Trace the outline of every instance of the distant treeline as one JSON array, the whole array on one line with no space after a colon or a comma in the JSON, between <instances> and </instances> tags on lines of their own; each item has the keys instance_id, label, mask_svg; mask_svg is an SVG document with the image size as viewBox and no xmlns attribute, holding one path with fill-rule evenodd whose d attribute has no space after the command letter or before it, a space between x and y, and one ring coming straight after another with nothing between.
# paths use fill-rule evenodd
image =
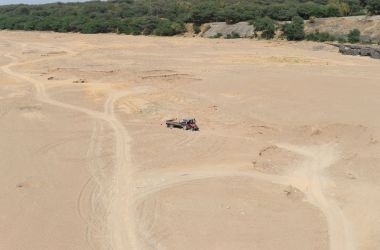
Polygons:
<instances>
[{"instance_id":1,"label":"distant treeline","mask_svg":"<svg viewBox=\"0 0 380 250\"><path fill-rule=\"evenodd\" d=\"M250 21L265 17L280 21L290 20L297 15L305 19L317 17L331 17L367 14L380 14L380 0L315 0L306 2L302 0L185 0L119 0L105 2L95 1L80 3L60 3L40 5L12 5L0 6L0 29L21 30L32 30L66 32L97 33L105 33L112 32L139 35L137 34L169 36L185 32L185 22L194 22L196 27L206 22L224 21L228 23L235 23L241 21Z\"/></svg>"}]
</instances>

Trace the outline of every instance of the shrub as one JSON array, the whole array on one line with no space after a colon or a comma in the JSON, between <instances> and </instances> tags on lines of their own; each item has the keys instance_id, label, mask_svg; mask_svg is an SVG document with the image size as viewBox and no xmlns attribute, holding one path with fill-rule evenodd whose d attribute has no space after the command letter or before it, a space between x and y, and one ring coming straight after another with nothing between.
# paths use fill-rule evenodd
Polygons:
<instances>
[{"instance_id":1,"label":"shrub","mask_svg":"<svg viewBox=\"0 0 380 250\"><path fill-rule=\"evenodd\" d=\"M348 42L352 43L356 43L360 42L360 36L361 34L359 30L358 29L354 29L350 31L347 37Z\"/></svg>"},{"instance_id":2,"label":"shrub","mask_svg":"<svg viewBox=\"0 0 380 250\"><path fill-rule=\"evenodd\" d=\"M347 4L349 8L348 11L347 15L356 15L361 13L361 9L360 2L359 0L343 0L343 3Z\"/></svg>"},{"instance_id":3,"label":"shrub","mask_svg":"<svg viewBox=\"0 0 380 250\"><path fill-rule=\"evenodd\" d=\"M339 6L335 4L329 4L325 6L324 7L324 17L337 17L341 16L341 12Z\"/></svg>"},{"instance_id":4,"label":"shrub","mask_svg":"<svg viewBox=\"0 0 380 250\"><path fill-rule=\"evenodd\" d=\"M293 17L291 22L284 25L283 28L284 36L285 36L287 40L293 41L297 41L302 40L305 38L304 25L304 21L301 17L297 16Z\"/></svg>"},{"instance_id":5,"label":"shrub","mask_svg":"<svg viewBox=\"0 0 380 250\"><path fill-rule=\"evenodd\" d=\"M380 14L380 0L368 0L368 2L367 7L369 12L374 15Z\"/></svg>"},{"instance_id":6,"label":"shrub","mask_svg":"<svg viewBox=\"0 0 380 250\"><path fill-rule=\"evenodd\" d=\"M199 25L195 24L194 23L193 28L195 34L199 34L201 31L201 29Z\"/></svg>"},{"instance_id":7,"label":"shrub","mask_svg":"<svg viewBox=\"0 0 380 250\"><path fill-rule=\"evenodd\" d=\"M342 44L347 42L347 39L343 36L339 36L338 38L338 42Z\"/></svg>"},{"instance_id":8,"label":"shrub","mask_svg":"<svg viewBox=\"0 0 380 250\"><path fill-rule=\"evenodd\" d=\"M270 39L272 39L273 38L275 34L276 28L275 22L270 18L268 17L263 17L265 18L260 18L255 20L253 23L253 24L255 28L255 32L257 31L261 31L261 38Z\"/></svg>"},{"instance_id":9,"label":"shrub","mask_svg":"<svg viewBox=\"0 0 380 250\"><path fill-rule=\"evenodd\" d=\"M300 5L299 6L297 10L298 15L305 19L309 19L311 16L318 17L323 17L324 15L323 6L312 2L308 2Z\"/></svg>"},{"instance_id":10,"label":"shrub","mask_svg":"<svg viewBox=\"0 0 380 250\"><path fill-rule=\"evenodd\" d=\"M180 24L166 20L160 20L157 25L153 32L154 35L163 36L172 36L183 32L184 30L184 26Z\"/></svg>"},{"instance_id":11,"label":"shrub","mask_svg":"<svg viewBox=\"0 0 380 250\"><path fill-rule=\"evenodd\" d=\"M311 41L324 42L328 41L332 41L336 40L335 36L334 36L327 32L322 32L316 31L315 33L311 33L305 36L306 40Z\"/></svg>"},{"instance_id":12,"label":"shrub","mask_svg":"<svg viewBox=\"0 0 380 250\"><path fill-rule=\"evenodd\" d=\"M265 16L267 16L275 20L283 21L290 20L292 17L297 15L297 9L294 5L286 4L270 4L272 5L268 5L264 10L264 11Z\"/></svg>"}]
</instances>

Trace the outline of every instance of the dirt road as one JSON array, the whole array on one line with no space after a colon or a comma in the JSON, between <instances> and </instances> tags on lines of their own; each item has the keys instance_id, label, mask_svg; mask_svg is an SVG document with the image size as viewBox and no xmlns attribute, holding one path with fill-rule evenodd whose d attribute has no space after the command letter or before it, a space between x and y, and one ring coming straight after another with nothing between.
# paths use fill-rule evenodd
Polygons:
<instances>
[{"instance_id":1,"label":"dirt road","mask_svg":"<svg viewBox=\"0 0 380 250\"><path fill-rule=\"evenodd\" d=\"M127 216L128 226L120 218L124 217L129 205L127 201L129 196L128 192L131 179L128 174L127 166L131 164L130 160L129 145L129 137L125 128L115 115L114 106L117 100L127 95L128 92L111 93L104 104L104 112L98 112L85 108L76 106L66 103L60 102L50 98L43 83L28 76L17 72L11 69L24 64L18 62L16 57L6 54L5 57L10 59L11 63L1 66L2 71L11 76L33 84L36 91L36 99L41 102L83 113L91 117L106 123L113 129L116 143L115 149L114 172L112 178L113 178L109 192L105 195L109 196L110 204L107 204L110 218L106 218L105 222L109 223L106 233L109 234L111 249L124 249L128 248L137 249L133 232L133 216ZM64 48L58 48L62 51L67 52L64 56L69 57L75 56L75 53ZM96 144L97 135L95 126L94 135L90 142L92 145ZM42 62L46 59L25 62L28 63L37 63ZM27 45L22 44L24 49L28 49ZM99 178L96 174L90 178ZM88 239L90 245L92 238ZM104 183L98 183L98 185L104 185Z\"/></svg>"}]
</instances>

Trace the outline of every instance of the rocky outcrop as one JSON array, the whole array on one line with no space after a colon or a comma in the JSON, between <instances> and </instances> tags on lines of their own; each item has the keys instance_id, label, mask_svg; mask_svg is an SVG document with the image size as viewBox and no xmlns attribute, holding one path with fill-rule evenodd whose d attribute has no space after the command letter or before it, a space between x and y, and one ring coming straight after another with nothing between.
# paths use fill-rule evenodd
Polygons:
<instances>
[{"instance_id":1,"label":"rocky outcrop","mask_svg":"<svg viewBox=\"0 0 380 250\"><path fill-rule=\"evenodd\" d=\"M380 47L375 47L360 45L337 45L338 48L339 46L339 52L345 55L362 56L368 56L375 59L380 59Z\"/></svg>"},{"instance_id":2,"label":"rocky outcrop","mask_svg":"<svg viewBox=\"0 0 380 250\"><path fill-rule=\"evenodd\" d=\"M214 23L209 23L205 25L207 27L205 32L204 32L200 35L203 37L211 38L216 36L227 37L228 35L232 35L234 33L238 35L243 38L248 38L253 36L254 34L254 27L247 22L241 22L234 24L227 24L224 22L216 22Z\"/></svg>"}]
</instances>

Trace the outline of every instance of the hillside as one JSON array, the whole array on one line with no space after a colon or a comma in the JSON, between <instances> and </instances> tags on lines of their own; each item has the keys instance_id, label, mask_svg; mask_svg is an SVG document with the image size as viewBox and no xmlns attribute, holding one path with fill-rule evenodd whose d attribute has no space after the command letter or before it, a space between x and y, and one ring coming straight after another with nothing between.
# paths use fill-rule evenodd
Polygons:
<instances>
[{"instance_id":1,"label":"hillside","mask_svg":"<svg viewBox=\"0 0 380 250\"><path fill-rule=\"evenodd\" d=\"M96 33L118 33L138 35L150 35L170 36L185 32L185 23L190 22L200 25L204 23L215 22L225 22L231 24L266 17L279 21L291 20L295 16L299 16L304 19L327 17L348 16L362 14L369 12L375 14L380 10L379 0L362 1L358 0L345 0L337 1L317 0L305 2L301 0L279 0L269 1L257 0L251 1L245 0L241 1L231 0L209 0L205 1L195 0L188 1L182 0L142 0L136 1L126 0L124 1L109 1L105 2L95 1L80 3L62 3L39 5L9 5L0 7L0 29L17 30L31 30L65 32Z\"/></svg>"},{"instance_id":2,"label":"hillside","mask_svg":"<svg viewBox=\"0 0 380 250\"><path fill-rule=\"evenodd\" d=\"M346 37L349 32L354 29L357 29L361 32L360 37L362 42L380 43L380 16L355 16L353 17L342 17L320 18L313 19L313 21L305 21L305 35L317 32L325 32L336 37ZM224 22L212 22L204 25L204 32L200 33L199 36L210 38L221 37L226 37L232 34L236 34L237 37L248 38L255 36L255 27L248 22L241 22L229 25Z\"/></svg>"},{"instance_id":3,"label":"hillside","mask_svg":"<svg viewBox=\"0 0 380 250\"><path fill-rule=\"evenodd\" d=\"M319 32L327 32L334 35L338 36L348 34L351 29L357 29L361 31L362 40L367 41L380 42L380 16L357 16L353 17L326 18L315 19L314 23L309 21L305 22L305 33L311 33L319 30Z\"/></svg>"}]
</instances>

